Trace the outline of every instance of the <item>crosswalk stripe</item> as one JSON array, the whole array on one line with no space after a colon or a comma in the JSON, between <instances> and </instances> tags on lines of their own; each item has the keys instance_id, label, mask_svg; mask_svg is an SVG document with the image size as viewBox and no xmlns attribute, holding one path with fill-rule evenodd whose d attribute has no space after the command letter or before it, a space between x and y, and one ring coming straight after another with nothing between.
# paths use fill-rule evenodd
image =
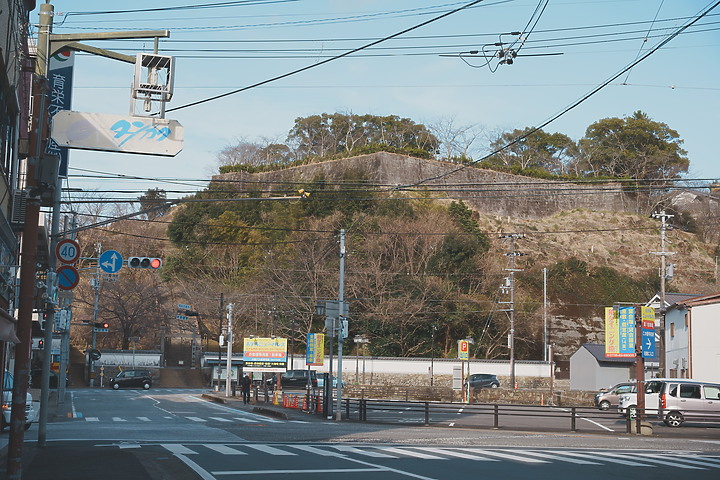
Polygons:
<instances>
[{"instance_id":1,"label":"crosswalk stripe","mask_svg":"<svg viewBox=\"0 0 720 480\"><path fill-rule=\"evenodd\" d=\"M260 444L247 444L246 446L267 454L279 456L295 456L298 454L291 452L282 450L268 445Z\"/></svg>"},{"instance_id":2,"label":"crosswalk stripe","mask_svg":"<svg viewBox=\"0 0 720 480\"><path fill-rule=\"evenodd\" d=\"M246 453L235 449L230 447L226 445L210 444L204 444L205 447L212 450L225 455L247 455Z\"/></svg>"},{"instance_id":3,"label":"crosswalk stripe","mask_svg":"<svg viewBox=\"0 0 720 480\"><path fill-rule=\"evenodd\" d=\"M443 455L447 455L453 457L467 459L477 461L498 461L497 459L491 458L487 458L462 452L457 451L444 448L439 449L428 449L431 451L439 453ZM422 447L424 449L428 447Z\"/></svg>"},{"instance_id":4,"label":"crosswalk stripe","mask_svg":"<svg viewBox=\"0 0 720 480\"><path fill-rule=\"evenodd\" d=\"M553 454L540 452L523 450L523 454L531 456L570 463L584 465L599 465L600 463L587 460L563 457L562 452L558 452Z\"/></svg>"},{"instance_id":5,"label":"crosswalk stripe","mask_svg":"<svg viewBox=\"0 0 720 480\"><path fill-rule=\"evenodd\" d=\"M397 458L397 457L383 453L372 450L366 449L360 449L356 447L348 446L344 446L332 446L332 447L342 452L351 453L377 458Z\"/></svg>"},{"instance_id":6,"label":"crosswalk stripe","mask_svg":"<svg viewBox=\"0 0 720 480\"><path fill-rule=\"evenodd\" d=\"M151 420L150 418L146 417L136 417L140 420L146 422L150 422Z\"/></svg>"},{"instance_id":7,"label":"crosswalk stripe","mask_svg":"<svg viewBox=\"0 0 720 480\"><path fill-rule=\"evenodd\" d=\"M184 417L187 419L196 422L207 422L207 420L203 419L204 418L194 417Z\"/></svg>"},{"instance_id":8,"label":"crosswalk stripe","mask_svg":"<svg viewBox=\"0 0 720 480\"><path fill-rule=\"evenodd\" d=\"M233 420L221 417L209 417L210 419L221 422L229 422L231 423L232 421Z\"/></svg>"},{"instance_id":9,"label":"crosswalk stripe","mask_svg":"<svg viewBox=\"0 0 720 480\"><path fill-rule=\"evenodd\" d=\"M655 465L649 465L642 463L626 460L624 460L610 457L609 458L605 452L600 453L596 453L592 455L576 452L561 452L565 455L576 456L582 458L586 458L594 460L599 460L605 462L612 463L616 463L629 466L649 466L651 467Z\"/></svg>"},{"instance_id":10,"label":"crosswalk stripe","mask_svg":"<svg viewBox=\"0 0 720 480\"><path fill-rule=\"evenodd\" d=\"M647 456L665 459L672 458L674 461L703 466L705 467L716 468L720 467L720 465L717 460L701 457L694 458L690 458L675 456L663 456L654 454L652 455L644 455Z\"/></svg>"},{"instance_id":11,"label":"crosswalk stripe","mask_svg":"<svg viewBox=\"0 0 720 480\"><path fill-rule=\"evenodd\" d=\"M233 419L243 422L248 423L258 423L258 420L251 419L247 418L239 417L233 417Z\"/></svg>"},{"instance_id":12,"label":"crosswalk stripe","mask_svg":"<svg viewBox=\"0 0 720 480\"><path fill-rule=\"evenodd\" d=\"M545 463L550 463L547 461L534 458L523 457L516 454L513 454L491 451L483 449L478 449L472 448L467 451L489 456L501 458L509 460L518 461L526 463L532 463L536 464Z\"/></svg>"},{"instance_id":13,"label":"crosswalk stripe","mask_svg":"<svg viewBox=\"0 0 720 480\"><path fill-rule=\"evenodd\" d=\"M90 422L99 422L99 418L97 417L85 417L85 421Z\"/></svg>"},{"instance_id":14,"label":"crosswalk stripe","mask_svg":"<svg viewBox=\"0 0 720 480\"><path fill-rule=\"evenodd\" d=\"M442 459L447 460L448 458L416 451L408 449L390 447L392 448L382 448L382 452L388 452L398 454L398 455L414 457L424 459Z\"/></svg>"},{"instance_id":15,"label":"crosswalk stripe","mask_svg":"<svg viewBox=\"0 0 720 480\"><path fill-rule=\"evenodd\" d=\"M170 452L176 455L180 455L197 454L195 451L188 448L183 445L179 444L161 444L161 446Z\"/></svg>"},{"instance_id":16,"label":"crosswalk stripe","mask_svg":"<svg viewBox=\"0 0 720 480\"><path fill-rule=\"evenodd\" d=\"M340 453L322 449L315 447L311 446L299 445L292 445L293 448L297 449L313 454L323 456L334 456L332 457L342 456Z\"/></svg>"},{"instance_id":17,"label":"crosswalk stripe","mask_svg":"<svg viewBox=\"0 0 720 480\"><path fill-rule=\"evenodd\" d=\"M112 417L112 421L115 422L125 422L128 421L120 417Z\"/></svg>"},{"instance_id":18,"label":"crosswalk stripe","mask_svg":"<svg viewBox=\"0 0 720 480\"><path fill-rule=\"evenodd\" d=\"M695 466L688 465L684 465L677 462L659 459L644 455L639 455L635 458L644 462L648 462L663 465L686 469L690 469L703 470L703 468ZM627 455L610 453L603 452L603 455L619 458L626 459Z\"/></svg>"}]
</instances>

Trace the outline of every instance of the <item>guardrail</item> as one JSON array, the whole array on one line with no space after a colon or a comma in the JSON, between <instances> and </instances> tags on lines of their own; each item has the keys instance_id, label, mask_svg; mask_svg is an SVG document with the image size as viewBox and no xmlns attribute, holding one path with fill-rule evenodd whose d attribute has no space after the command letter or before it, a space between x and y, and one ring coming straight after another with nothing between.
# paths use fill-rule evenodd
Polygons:
<instances>
[{"instance_id":1,"label":"guardrail","mask_svg":"<svg viewBox=\"0 0 720 480\"><path fill-rule=\"evenodd\" d=\"M647 435L653 433L653 427L647 420L661 421L655 410L645 409L649 412L637 417L635 410L624 415L612 410L606 411L591 407L579 406L527 405L494 403L476 404L355 398L344 398L341 414L344 420L374 423L430 426L461 422L465 428L517 429L540 428L550 431L585 431L604 432L617 434L619 429L631 434L637 433ZM279 397L265 396L265 401L311 413L326 415L329 402L325 402L322 394L292 393L285 392ZM685 421L694 423L705 422L720 423L720 415L709 415L704 411L683 411ZM464 421L474 416L472 423Z\"/></svg>"}]
</instances>

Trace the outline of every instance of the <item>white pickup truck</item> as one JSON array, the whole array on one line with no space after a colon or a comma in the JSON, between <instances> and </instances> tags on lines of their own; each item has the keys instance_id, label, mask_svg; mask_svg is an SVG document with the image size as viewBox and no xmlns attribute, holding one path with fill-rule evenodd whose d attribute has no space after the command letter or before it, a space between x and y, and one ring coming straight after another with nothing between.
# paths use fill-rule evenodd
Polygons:
<instances>
[{"instance_id":1,"label":"white pickup truck","mask_svg":"<svg viewBox=\"0 0 720 480\"><path fill-rule=\"evenodd\" d=\"M14 381L12 374L6 370L5 372L4 379L2 405L2 415L0 415L0 431L4 430L6 426L10 425L11 419L12 396L12 392ZM29 429L33 422L36 418L36 414L33 403L32 395L28 392L26 395L25 420L25 430Z\"/></svg>"}]
</instances>

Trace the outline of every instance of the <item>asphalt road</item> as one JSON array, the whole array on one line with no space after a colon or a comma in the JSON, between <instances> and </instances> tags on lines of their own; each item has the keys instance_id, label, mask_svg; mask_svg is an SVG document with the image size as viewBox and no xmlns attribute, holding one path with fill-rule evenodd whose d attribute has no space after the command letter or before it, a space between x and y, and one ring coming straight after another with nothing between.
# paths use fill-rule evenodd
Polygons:
<instances>
[{"instance_id":1,"label":"asphalt road","mask_svg":"<svg viewBox=\"0 0 720 480\"><path fill-rule=\"evenodd\" d=\"M720 479L720 436L687 438L629 436L621 433L507 431L444 425L428 427L403 424L374 424L329 420L290 409L288 418L262 415L238 401L225 405L204 400L199 390L153 389L149 391L82 389L69 391L64 412L59 412L48 426L48 446L36 448L37 425L26 432L26 456L23 471L25 480L102 479L164 480L225 479L299 480L346 479L404 479L409 478L437 480L497 476L504 479L521 478L645 479L670 478ZM0 436L0 442L8 440L6 432Z\"/></svg>"}]
</instances>

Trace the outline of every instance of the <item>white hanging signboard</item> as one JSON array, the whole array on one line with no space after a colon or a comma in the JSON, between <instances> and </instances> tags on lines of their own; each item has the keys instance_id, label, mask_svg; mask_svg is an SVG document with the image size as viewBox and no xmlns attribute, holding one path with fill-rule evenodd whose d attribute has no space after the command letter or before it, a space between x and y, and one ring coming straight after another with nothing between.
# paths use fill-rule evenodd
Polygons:
<instances>
[{"instance_id":1,"label":"white hanging signboard","mask_svg":"<svg viewBox=\"0 0 720 480\"><path fill-rule=\"evenodd\" d=\"M184 129L178 121L152 117L130 116L69 111L58 111L52 119L51 137L57 144L68 148L166 156L175 156L183 149Z\"/></svg>"}]
</instances>

